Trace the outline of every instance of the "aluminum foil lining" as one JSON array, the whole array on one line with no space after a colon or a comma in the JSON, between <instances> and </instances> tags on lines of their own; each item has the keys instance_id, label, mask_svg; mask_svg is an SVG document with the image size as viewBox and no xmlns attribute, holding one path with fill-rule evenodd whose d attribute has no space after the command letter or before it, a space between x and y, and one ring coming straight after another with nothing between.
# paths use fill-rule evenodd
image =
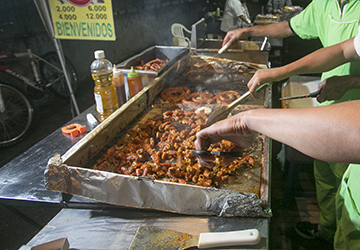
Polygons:
<instances>
[{"instance_id":1,"label":"aluminum foil lining","mask_svg":"<svg viewBox=\"0 0 360 250\"><path fill-rule=\"evenodd\" d=\"M114 124L120 124L117 119L121 116L124 111L119 109L113 116L106 120L81 140L63 156L55 155L49 161L45 173L45 182L46 188L54 191L92 199L99 202L115 205L145 209L152 209L190 215L207 215L223 217L271 217L271 211L266 200L264 204L257 194L250 192L242 192L234 190L212 188L153 180L148 177L136 177L85 168L90 158L98 153L97 149L102 149L109 143L112 137L117 135L118 131ZM164 87L181 86L188 86L194 91L213 90L215 94L234 88L240 92L247 92L246 82L250 75L242 73L265 67L265 65L240 62L205 56L193 56L188 54L174 64L171 68L155 81L143 89L142 99L130 101L124 106L128 109L140 110L145 108L136 105L148 105L153 101L140 102L147 95L146 91L153 92ZM255 100L248 98L241 107L262 108L266 102L263 97ZM156 102L152 104L167 108L166 104ZM101 140L91 140L102 136ZM106 136L100 133L107 130ZM69 161L71 156L76 163ZM79 158L80 163L76 162Z\"/></svg>"},{"instance_id":2,"label":"aluminum foil lining","mask_svg":"<svg viewBox=\"0 0 360 250\"><path fill-rule=\"evenodd\" d=\"M266 68L266 65L254 63L231 60L224 58L218 58L210 56L202 55L198 55L194 56L188 56L187 66L197 71L197 73L208 72L228 73L233 72L238 72L242 73L244 71L248 72L253 73L257 70Z\"/></svg>"},{"instance_id":3,"label":"aluminum foil lining","mask_svg":"<svg viewBox=\"0 0 360 250\"><path fill-rule=\"evenodd\" d=\"M189 215L207 215L223 217L271 217L271 212L270 208L261 204L258 195L251 193L240 193L234 191L188 185L159 181L146 178L127 176L119 174L76 167L72 167L62 163L60 155L56 154L49 161L45 173L45 186L50 190L84 197L110 204L146 209L151 209L172 212Z\"/></svg>"}]
</instances>

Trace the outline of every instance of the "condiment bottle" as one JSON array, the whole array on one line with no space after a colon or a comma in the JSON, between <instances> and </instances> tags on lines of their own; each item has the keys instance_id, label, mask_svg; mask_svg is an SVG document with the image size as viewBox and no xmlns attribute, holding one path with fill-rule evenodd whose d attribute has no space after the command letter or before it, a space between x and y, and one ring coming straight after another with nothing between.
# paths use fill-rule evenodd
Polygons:
<instances>
[{"instance_id":1,"label":"condiment bottle","mask_svg":"<svg viewBox=\"0 0 360 250\"><path fill-rule=\"evenodd\" d=\"M127 79L129 91L130 97L131 98L134 96L143 89L142 80L141 76L140 75L137 71L135 71L133 67L131 67L131 71L127 74Z\"/></svg>"},{"instance_id":2,"label":"condiment bottle","mask_svg":"<svg viewBox=\"0 0 360 250\"><path fill-rule=\"evenodd\" d=\"M100 121L104 120L112 113L118 108L117 96L116 95L116 90L112 82L112 63L105 58L105 54L103 50L98 50L94 52L96 60L92 62L91 66L90 66L92 77L95 83L94 91L94 95L96 103L96 108Z\"/></svg>"},{"instance_id":3,"label":"condiment bottle","mask_svg":"<svg viewBox=\"0 0 360 250\"><path fill-rule=\"evenodd\" d=\"M121 107L126 101L126 97L124 81L124 76L119 69L118 70L114 64L113 69L113 75L112 82L115 87L116 91L118 106L119 107Z\"/></svg>"},{"instance_id":4,"label":"condiment bottle","mask_svg":"<svg viewBox=\"0 0 360 250\"><path fill-rule=\"evenodd\" d=\"M218 7L216 11L216 16L219 17L220 17L220 8Z\"/></svg>"}]
</instances>

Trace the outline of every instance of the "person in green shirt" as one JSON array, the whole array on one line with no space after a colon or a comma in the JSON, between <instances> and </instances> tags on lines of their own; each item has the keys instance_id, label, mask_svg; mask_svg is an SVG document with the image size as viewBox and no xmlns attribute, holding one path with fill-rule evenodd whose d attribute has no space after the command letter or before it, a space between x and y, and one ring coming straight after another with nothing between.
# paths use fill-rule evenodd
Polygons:
<instances>
[{"instance_id":1,"label":"person in green shirt","mask_svg":"<svg viewBox=\"0 0 360 250\"><path fill-rule=\"evenodd\" d=\"M360 2L357 0L313 0L301 13L291 18L289 22L281 22L263 26L254 26L235 30L227 32L222 44L222 46L229 46L236 40L251 37L285 38L296 35L303 39L319 39L324 47L331 46L340 43L357 35L360 22ZM360 62L350 62L339 66L329 71L322 74L322 80L337 75L359 75L360 67ZM354 90L354 92L351 91L336 102L340 102L355 99L359 99L359 95L360 91ZM257 87L256 85L248 85L251 93L253 93ZM334 101L330 101L322 104L323 105L334 103Z\"/></svg>"},{"instance_id":2,"label":"person in green shirt","mask_svg":"<svg viewBox=\"0 0 360 250\"><path fill-rule=\"evenodd\" d=\"M229 46L234 40L250 37L259 37L282 38L296 35L303 39L319 39L324 47L331 46L342 42L358 34L358 26L360 22L360 1L354 0L313 0L302 12L290 19L290 21L277 23L264 26L255 26L227 32L222 44ZM327 162L316 159L314 161L314 173L318 203L321 211L319 221L319 225L315 225L308 222L302 222L297 224L296 229L297 233L303 237L310 239L319 237L331 241L334 236L336 228L335 194L341 181L341 179L349 164ZM335 76L353 75L354 82L360 79L360 62L356 61L343 64L322 74L322 80ZM339 100L329 100L318 105L327 105L352 100L360 99L360 89L351 89L344 94ZM255 81L250 81L248 85L250 92L253 94L259 83Z\"/></svg>"},{"instance_id":3,"label":"person in green shirt","mask_svg":"<svg viewBox=\"0 0 360 250\"><path fill-rule=\"evenodd\" d=\"M251 145L254 132L259 132L288 145L310 156L321 160L339 163L343 162L352 163L347 169L340 182L336 193L332 193L333 207L329 207L330 210L336 210L335 217L331 217L332 221L327 222L336 225L333 243L335 249L360 249L360 183L357 179L360 175L360 156L359 151L360 147L358 142L360 135L360 116L356 115L360 106L360 101L350 101L341 103L314 108L300 109L267 109L246 111L227 119L197 133L195 144L197 150L207 149L208 145L222 139L226 139L235 143L239 151ZM257 71L248 84L253 86L271 81L279 81L295 74L326 72L338 66L348 62L360 61L360 27L356 36L341 43L321 49L290 64L281 67L270 69L264 69ZM317 88L321 91L317 99L320 103L329 100L335 101L341 99L347 92L360 89L360 82L357 76L346 75L342 76L333 76L322 81ZM212 158L198 159L201 165L208 166L212 164ZM312 228L315 233L317 228Z\"/></svg>"}]
</instances>

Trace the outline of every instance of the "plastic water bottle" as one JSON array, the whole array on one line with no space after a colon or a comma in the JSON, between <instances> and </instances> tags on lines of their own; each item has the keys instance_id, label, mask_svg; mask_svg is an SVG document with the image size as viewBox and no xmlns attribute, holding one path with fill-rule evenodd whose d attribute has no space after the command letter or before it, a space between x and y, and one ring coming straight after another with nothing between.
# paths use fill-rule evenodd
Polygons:
<instances>
[{"instance_id":1,"label":"plastic water bottle","mask_svg":"<svg viewBox=\"0 0 360 250\"><path fill-rule=\"evenodd\" d=\"M116 90L112 82L112 76L113 72L112 67L112 63L105 58L105 54L103 50L98 50L94 52L96 60L92 62L91 66L90 66L92 77L95 83L94 91L94 95L96 104L96 108L100 121L104 120L112 113L118 108L117 98L116 94Z\"/></svg>"}]
</instances>

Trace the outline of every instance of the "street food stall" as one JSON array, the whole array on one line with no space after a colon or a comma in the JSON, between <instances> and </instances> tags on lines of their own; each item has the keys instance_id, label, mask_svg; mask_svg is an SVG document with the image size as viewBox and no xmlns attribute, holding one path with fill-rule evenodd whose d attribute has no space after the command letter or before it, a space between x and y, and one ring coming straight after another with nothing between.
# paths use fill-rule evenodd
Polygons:
<instances>
[{"instance_id":1,"label":"street food stall","mask_svg":"<svg viewBox=\"0 0 360 250\"><path fill-rule=\"evenodd\" d=\"M260 135L252 147L246 150L245 157L238 159L234 166L234 171L222 182L216 178L201 180L192 174L198 162L191 154L195 134L204 124L208 115L203 110L213 111L228 102L221 103L220 97L231 92L237 97L246 92L246 84L256 70L267 67L265 59L264 64L246 61L241 61L211 56L214 49L203 47L181 58L133 98L71 148L63 155L56 155L50 159L45 174L45 182L48 189L77 196L88 198L98 202L124 207L140 208L141 213L154 210L190 216L203 216L257 218L262 223L271 217L269 193L270 155L270 140ZM267 87L257 92L257 99L247 99L233 111L234 114L248 109L270 107L271 88ZM266 57L268 51L260 51L256 44L257 51L244 48L244 41L229 49L228 53L239 54L241 59L255 52ZM160 228L177 229L184 233L188 231L180 226L183 222L175 220L172 227L159 224ZM198 169L198 175L207 176L205 169ZM218 158L218 168L222 168L221 159ZM209 175L216 176L221 172L215 171ZM250 159L254 162L249 164L245 159ZM132 154L130 147L136 147ZM135 146L140 144L153 146ZM220 145L221 150L226 146Z\"/></svg>"},{"instance_id":2,"label":"street food stall","mask_svg":"<svg viewBox=\"0 0 360 250\"><path fill-rule=\"evenodd\" d=\"M42 190L41 181L35 179L43 176L44 166L38 166L38 159L35 163L37 171L32 170L14 179L14 170L3 168L0 171L13 181L4 184L3 190L18 190L10 195L2 193L2 199L17 199L42 201L52 204L60 203L64 209L28 244L37 245L64 236L68 238L71 247L82 248L96 245L107 235L106 247L115 246L119 249L128 249L132 242L139 226L152 226L194 235L204 232L218 232L249 229L258 229L262 238L254 249L268 249L268 220L271 216L270 197L270 156L271 144L268 138L259 135L252 147L243 152L234 165L234 171L224 176L224 182L216 183L214 178L213 185L198 185L201 181L180 181L175 172L166 178L156 178L159 173L147 176L143 173L132 175L125 172L112 172L100 168L102 161L117 144L126 145L128 134L155 120L159 121L170 114L175 119L184 119L184 124L176 124L182 127L187 125L185 121L197 116L195 110L201 110L199 116L206 120L204 109L215 110L228 102L221 102L221 98L232 100L247 91L246 83L257 69L266 68L265 64L214 57L195 51L182 57L135 96L99 125L90 124L85 117L89 113L96 114L95 107L90 108L68 123L86 124L89 132L73 138L65 137L59 130L43 140L34 151L47 156L51 150L54 156L49 159L45 173L45 183L48 190ZM248 98L241 103L233 110L233 114L253 108L267 108L271 106L271 87L267 86L256 93L256 99ZM166 99L167 89L183 89L190 95L176 101L172 98ZM159 162L165 166L174 166L170 155L175 149L158 148L153 156L158 155L160 151L169 153ZM212 94L212 101L200 102L194 93L203 93L207 91ZM195 120L186 131L194 133L204 124ZM77 236L90 234L91 228L106 229L97 231L96 235L86 239ZM27 195L20 191L19 185L38 186L30 189ZM160 136L165 138L167 121L161 120L164 131L155 131ZM232 52L246 54L246 50L233 48ZM188 153L194 149L190 146L184 150ZM196 157L189 156L192 162L196 162ZM220 149L226 150L226 145L219 145ZM193 142L194 137L188 136L189 142ZM20 160L26 161L30 154ZM174 93L177 98L182 93ZM116 225L112 230L109 225ZM180 159L175 157L176 163ZM122 240L118 241L120 234Z\"/></svg>"},{"instance_id":3,"label":"street food stall","mask_svg":"<svg viewBox=\"0 0 360 250\"><path fill-rule=\"evenodd\" d=\"M62 210L27 244L33 246L59 239L64 243L64 237L72 249L134 249L150 230L160 230L155 238L159 243L166 232L178 238L186 237L197 239L201 233L246 230L258 230L260 241L253 246L241 245L232 248L237 249L269 249L269 221L272 216L271 203L271 169L272 141L259 133L252 146L236 154L236 159L228 166L223 165L223 158L230 154L233 144L225 141L213 145L205 152L214 156L215 168L206 169L199 165L194 147L195 133L205 127L211 114L234 101L248 91L247 84L257 70L269 67L269 53L283 46L282 41L254 37L251 41L237 41L219 55L222 41L216 31L221 21L220 10L215 13L211 35L203 17L191 26L191 43L190 48L158 45L149 46L153 43L169 44L164 35L169 28L167 8L183 10L170 20L189 25L194 16L204 10L201 1L165 1L161 3L144 1L140 5L134 2L131 6L114 13L116 18L115 27L122 27L115 41L107 44L108 55L124 75L125 84L127 74L133 66L141 75L144 88L101 123L89 119L97 114L94 105L72 119L25 152L0 169L0 201L7 206L16 206L20 204L57 207ZM231 111L231 115L248 110L272 107L272 85L267 85L242 101ZM291 13L286 13L281 17L258 15L255 20L255 26L286 20ZM92 54L93 47L79 46L75 49L71 47L71 41L66 41L65 53ZM65 135L60 128L81 123L82 132L76 136ZM149 18L147 27L143 22L142 14L146 11ZM131 16L139 17L124 25L123 21ZM136 44L135 40L142 35L143 39ZM134 55L125 60L118 57ZM158 249L170 249L167 245ZM96 43L87 43L92 46Z\"/></svg>"},{"instance_id":4,"label":"street food stall","mask_svg":"<svg viewBox=\"0 0 360 250\"><path fill-rule=\"evenodd\" d=\"M212 172L202 168L194 169L197 164L196 156L192 156L194 136L198 130L204 127L209 114L239 97L247 91L247 83L256 70L267 67L269 44L240 41L221 55L216 54L221 41L205 40L190 51L180 49L168 62L142 90L98 126L87 119L89 113L96 115L95 106L91 107L65 125L77 123L87 126L87 132L75 137L64 136L59 129L47 137L7 166L0 169L0 173L6 180L0 190L1 199L9 203L13 201L32 201L61 206L62 211L28 244L32 246L66 236L72 248L104 248L129 249L140 226L150 226L195 235L206 232L220 232L250 229L258 229L261 240L252 248L257 249L268 249L268 235L269 219L272 215L270 194L271 144L269 138L259 135L252 146L241 153L230 169L224 168L221 156L216 157L217 169ZM255 96L242 101L232 112L233 114L250 109L271 107L271 86L267 86L257 92ZM155 49L165 49L155 46L125 61L124 67L142 60L152 60L157 58L142 59ZM214 146L211 150L225 153L232 148L227 142ZM137 149L129 156L130 145ZM21 168L24 162L29 166L25 170ZM160 171L153 171L154 167L161 167ZM46 189L42 188L44 176ZM120 161L126 155L127 162ZM119 163L119 168L115 167L115 161ZM139 145L153 145L148 148ZM44 159L48 154L54 157ZM235 249L243 249L242 245Z\"/></svg>"},{"instance_id":5,"label":"street food stall","mask_svg":"<svg viewBox=\"0 0 360 250\"><path fill-rule=\"evenodd\" d=\"M215 53L214 43L205 39L204 18L192 25L191 52L184 56L176 58L167 69L159 70L161 74L133 98L109 117L63 155L56 155L50 159L45 175L46 188L55 191L90 198L96 201L111 204L146 209L152 209L192 215L213 215L226 217L241 216L245 217L250 216L270 217L268 188L269 178L269 139L259 136L255 144L244 153L244 157L235 162L232 170L225 170L221 157L217 157L218 165L210 172L198 165L196 157L192 155L195 133L205 126L208 116L223 105L229 104L247 91L247 83L256 70L267 67L268 43L263 51L255 42L240 41L232 46L223 57ZM256 99L249 98L245 100L233 110L233 114L247 109L270 107L271 86L258 91ZM212 150L219 151L231 150L232 145L214 145ZM128 64L140 62L145 52L128 60ZM190 197L196 197L197 202L189 204L185 201L196 199Z\"/></svg>"},{"instance_id":6,"label":"street food stall","mask_svg":"<svg viewBox=\"0 0 360 250\"><path fill-rule=\"evenodd\" d=\"M255 162L249 165L245 156L233 165L239 172L234 169L223 183L215 178L206 178L209 182L195 178L194 173L197 163L196 157L192 156L193 144L196 132L204 127L208 114L200 110L210 109L209 113L230 102L225 98L236 98L246 92L246 83L257 69L266 68L266 65L187 54L137 95L88 134L65 154L61 156L54 156L49 162L45 176L46 187L54 191L87 197L105 203L197 215L238 216L270 216L267 210L268 198L269 139L259 137L256 143L245 153ZM269 88L260 89L256 100L249 98L236 108L233 113L254 108L269 107ZM207 174L200 168L198 175L205 176L210 175L219 176L219 171ZM226 145L218 145L220 151L230 150ZM196 198L197 202L189 204L185 201ZM220 156L217 167L223 169ZM202 97L207 93L209 98Z\"/></svg>"}]
</instances>

